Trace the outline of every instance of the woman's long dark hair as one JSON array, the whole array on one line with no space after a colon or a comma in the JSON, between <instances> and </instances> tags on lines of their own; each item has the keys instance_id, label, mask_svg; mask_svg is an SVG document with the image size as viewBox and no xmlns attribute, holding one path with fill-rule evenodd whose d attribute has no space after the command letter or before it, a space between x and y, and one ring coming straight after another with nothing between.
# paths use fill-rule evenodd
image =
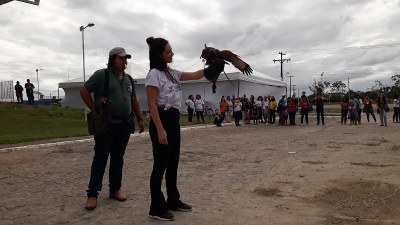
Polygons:
<instances>
[{"instance_id":1,"label":"woman's long dark hair","mask_svg":"<svg viewBox=\"0 0 400 225\"><path fill-rule=\"evenodd\" d=\"M165 71L168 67L166 62L163 60L162 55L163 51L165 50L165 46L169 43L168 41L162 38L158 38L150 37L146 39L146 41L149 47L150 70L154 68L155 68L161 71Z\"/></svg>"},{"instance_id":2,"label":"woman's long dark hair","mask_svg":"<svg viewBox=\"0 0 400 225\"><path fill-rule=\"evenodd\" d=\"M381 93L381 94L378 95L378 97L377 101L378 105L385 104L387 104L387 100L385 95ZM382 102L380 97L382 94L383 98L383 102Z\"/></svg>"},{"instance_id":3,"label":"woman's long dark hair","mask_svg":"<svg viewBox=\"0 0 400 225\"><path fill-rule=\"evenodd\" d=\"M165 49L165 46L170 43L166 40L167 39L150 37L146 39L146 41L149 47L150 70L154 68L164 72L169 80L173 83L180 83L175 79L176 78L170 74L169 68L167 64L162 57L162 54Z\"/></svg>"}]
</instances>

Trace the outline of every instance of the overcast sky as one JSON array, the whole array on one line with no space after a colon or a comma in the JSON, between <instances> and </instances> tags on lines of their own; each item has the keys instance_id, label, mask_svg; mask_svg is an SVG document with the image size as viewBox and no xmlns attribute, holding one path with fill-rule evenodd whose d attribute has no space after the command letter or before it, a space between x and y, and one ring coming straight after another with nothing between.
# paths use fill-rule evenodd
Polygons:
<instances>
[{"instance_id":1,"label":"overcast sky","mask_svg":"<svg viewBox=\"0 0 400 225\"><path fill-rule=\"evenodd\" d=\"M349 76L351 89L364 90L373 86L375 80L380 80L387 84L391 84L390 77L400 72L400 0L333 0L329 1L311 0L287 0L283 1L261 0L204 0L200 1L190 0L120 0L116 1L98 0L41 0L40 7L16 1L0 6L0 80L20 80L23 84L28 77L36 85L36 68L44 68L39 73L40 89L46 96L57 91L58 83L83 76L82 67L82 44L80 26L93 22L96 26L85 29L86 74L90 75L96 70L106 66L109 50L117 45L123 47L133 55L132 61L148 67L148 49L145 39L150 36L168 39L175 53L174 60L178 62L198 58L205 43L220 49L228 49L238 54L256 70L280 79L280 64L271 60L280 58L279 51L286 53L285 58L292 58L289 63L284 63L284 74L293 75L292 83L302 90L308 90L307 86L321 79L320 73L324 72L323 80L332 82L340 80L346 82Z\"/></svg>"}]
</instances>

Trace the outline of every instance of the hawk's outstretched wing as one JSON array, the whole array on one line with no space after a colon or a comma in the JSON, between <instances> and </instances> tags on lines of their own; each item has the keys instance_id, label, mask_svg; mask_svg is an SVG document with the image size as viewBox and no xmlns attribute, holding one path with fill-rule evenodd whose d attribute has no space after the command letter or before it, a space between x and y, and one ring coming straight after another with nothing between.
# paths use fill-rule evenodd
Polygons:
<instances>
[{"instance_id":1,"label":"hawk's outstretched wing","mask_svg":"<svg viewBox=\"0 0 400 225\"><path fill-rule=\"evenodd\" d=\"M228 50L222 50L218 53L220 53L220 57L225 60L230 62L238 69L243 73L247 75L251 75L253 70L252 69L247 63L240 59L241 58L237 55Z\"/></svg>"}]
</instances>

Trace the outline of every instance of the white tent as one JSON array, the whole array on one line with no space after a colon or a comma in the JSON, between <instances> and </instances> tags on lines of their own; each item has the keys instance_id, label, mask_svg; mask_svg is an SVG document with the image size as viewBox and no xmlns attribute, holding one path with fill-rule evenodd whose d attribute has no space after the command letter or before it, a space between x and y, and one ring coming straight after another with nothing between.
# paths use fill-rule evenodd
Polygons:
<instances>
[{"instance_id":1,"label":"white tent","mask_svg":"<svg viewBox=\"0 0 400 225\"><path fill-rule=\"evenodd\" d=\"M212 83L204 79L183 82L182 87L182 106L181 111L187 111L187 108L184 104L189 95L193 95L200 94L207 105L207 108L217 109L218 107L221 96L241 96L245 93L248 97L253 94L256 97L269 95L277 97L278 99L281 94L285 93L286 83L254 70L252 76L247 76L243 74L231 65L225 65L225 71L231 81L227 80L226 76L222 73L219 78L216 84L217 86L216 93L212 93ZM84 108L85 106L80 97L79 90L83 85L83 79L77 79L62 83L59 83L59 87L64 89L65 93L65 99L61 102L62 106L67 106L79 108ZM136 91L142 111L146 111L148 110L144 85L145 83L145 79L148 69L134 63L131 63L132 67L131 74L136 82ZM195 59L184 63L172 65L172 67L182 71L196 71L204 67L204 63L199 59Z\"/></svg>"}]
</instances>

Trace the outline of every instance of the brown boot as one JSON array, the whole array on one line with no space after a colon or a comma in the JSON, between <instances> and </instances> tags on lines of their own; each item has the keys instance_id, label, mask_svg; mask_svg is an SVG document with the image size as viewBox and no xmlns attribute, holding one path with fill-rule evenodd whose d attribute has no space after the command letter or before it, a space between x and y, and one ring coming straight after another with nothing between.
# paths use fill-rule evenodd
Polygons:
<instances>
[{"instance_id":1,"label":"brown boot","mask_svg":"<svg viewBox=\"0 0 400 225\"><path fill-rule=\"evenodd\" d=\"M127 200L127 196L120 190L118 190L116 191L112 193L111 192L109 198L115 199L115 200L119 201L123 201Z\"/></svg>"},{"instance_id":2,"label":"brown boot","mask_svg":"<svg viewBox=\"0 0 400 225\"><path fill-rule=\"evenodd\" d=\"M88 197L87 201L86 202L85 208L88 210L92 210L96 208L97 204L97 198L95 197Z\"/></svg>"}]
</instances>

